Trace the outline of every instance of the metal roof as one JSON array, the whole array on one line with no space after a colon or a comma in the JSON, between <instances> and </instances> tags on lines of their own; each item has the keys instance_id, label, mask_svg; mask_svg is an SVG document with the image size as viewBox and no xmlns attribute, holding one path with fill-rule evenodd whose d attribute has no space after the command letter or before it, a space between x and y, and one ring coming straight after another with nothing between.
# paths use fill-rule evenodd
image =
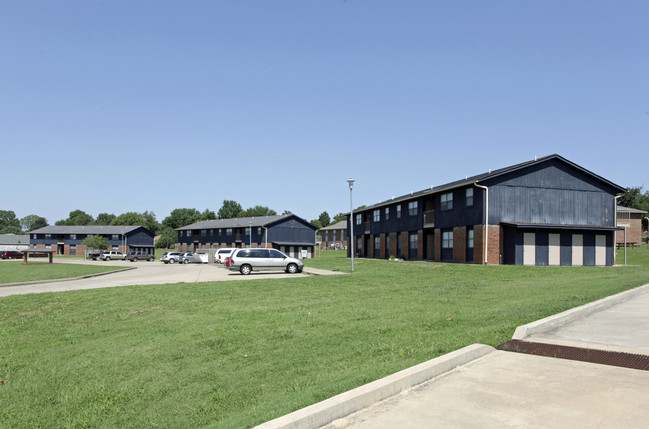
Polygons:
<instances>
[{"instance_id":1,"label":"metal roof","mask_svg":"<svg viewBox=\"0 0 649 429\"><path fill-rule=\"evenodd\" d=\"M141 226L94 226L96 225L80 226L55 225L51 226L47 226L30 232L30 234L93 234L97 235L102 234L127 234L139 228L144 228Z\"/></svg>"},{"instance_id":2,"label":"metal roof","mask_svg":"<svg viewBox=\"0 0 649 429\"><path fill-rule=\"evenodd\" d=\"M0 234L0 244L5 245L28 245L30 241L29 240L29 235L2 234Z\"/></svg>"},{"instance_id":3,"label":"metal roof","mask_svg":"<svg viewBox=\"0 0 649 429\"><path fill-rule=\"evenodd\" d=\"M565 163L602 182L603 182L616 189L621 193L626 191L626 189L607 180L564 158L557 154L550 155L510 166L469 177L464 179L433 187L401 196L359 209L358 212L361 212L404 201L409 201L421 196L439 193L481 182L531 166L555 159ZM349 215L349 212L345 214Z\"/></svg>"},{"instance_id":4,"label":"metal roof","mask_svg":"<svg viewBox=\"0 0 649 429\"><path fill-rule=\"evenodd\" d=\"M284 215L276 215L238 218L210 220L203 221L177 228L178 231L183 230L209 229L228 228L261 227L265 227L271 224L290 218L295 218L300 220L316 229L316 228L307 221L293 214L288 214Z\"/></svg>"},{"instance_id":5,"label":"metal roof","mask_svg":"<svg viewBox=\"0 0 649 429\"><path fill-rule=\"evenodd\" d=\"M328 226L326 227L320 228L320 231L333 230L347 229L347 221L344 221L344 220Z\"/></svg>"},{"instance_id":6,"label":"metal roof","mask_svg":"<svg viewBox=\"0 0 649 429\"><path fill-rule=\"evenodd\" d=\"M641 214L646 213L648 212L643 210L622 206L617 206L617 209L618 213L630 213Z\"/></svg>"}]
</instances>

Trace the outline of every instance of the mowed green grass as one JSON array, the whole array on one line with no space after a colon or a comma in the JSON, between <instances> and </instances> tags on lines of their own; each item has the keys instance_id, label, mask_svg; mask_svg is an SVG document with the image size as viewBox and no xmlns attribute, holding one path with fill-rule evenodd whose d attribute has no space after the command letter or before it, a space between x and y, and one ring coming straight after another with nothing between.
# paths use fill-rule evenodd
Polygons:
<instances>
[{"instance_id":1,"label":"mowed green grass","mask_svg":"<svg viewBox=\"0 0 649 429\"><path fill-rule=\"evenodd\" d=\"M649 282L649 251L638 249L636 267L538 267L482 266L355 259L355 273L349 274L349 261L342 252L325 252L320 259L307 261L307 265L343 271L347 275L298 277L281 280L257 280L125 287L0 298L0 426L15 428L50 427L198 427L241 428L255 425L432 358L477 342L494 346L509 339L517 326Z\"/></svg>"},{"instance_id":2,"label":"mowed green grass","mask_svg":"<svg viewBox=\"0 0 649 429\"><path fill-rule=\"evenodd\" d=\"M36 263L27 265L23 265L21 260L9 260L0 262L0 284L46 280L72 278L118 270L124 267L72 264L61 262L55 257L55 262L52 264L47 263L47 258L34 258L29 260Z\"/></svg>"}]
</instances>

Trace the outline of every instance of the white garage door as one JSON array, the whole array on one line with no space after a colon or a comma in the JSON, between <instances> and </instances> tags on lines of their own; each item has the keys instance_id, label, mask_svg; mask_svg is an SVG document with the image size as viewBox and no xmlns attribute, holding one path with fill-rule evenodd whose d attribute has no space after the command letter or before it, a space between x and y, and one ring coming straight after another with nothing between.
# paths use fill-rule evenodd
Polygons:
<instances>
[{"instance_id":1,"label":"white garage door","mask_svg":"<svg viewBox=\"0 0 649 429\"><path fill-rule=\"evenodd\" d=\"M583 234L572 234L572 266L583 266Z\"/></svg>"},{"instance_id":2,"label":"white garage door","mask_svg":"<svg viewBox=\"0 0 649 429\"><path fill-rule=\"evenodd\" d=\"M606 266L606 235L596 235L595 258L595 264L598 266Z\"/></svg>"},{"instance_id":3,"label":"white garage door","mask_svg":"<svg viewBox=\"0 0 649 429\"><path fill-rule=\"evenodd\" d=\"M549 265L559 266L561 262L560 237L560 234L549 234L548 259Z\"/></svg>"},{"instance_id":4,"label":"white garage door","mask_svg":"<svg viewBox=\"0 0 649 429\"><path fill-rule=\"evenodd\" d=\"M535 237L535 233L524 233L523 254L523 265L536 265L536 252Z\"/></svg>"}]
</instances>

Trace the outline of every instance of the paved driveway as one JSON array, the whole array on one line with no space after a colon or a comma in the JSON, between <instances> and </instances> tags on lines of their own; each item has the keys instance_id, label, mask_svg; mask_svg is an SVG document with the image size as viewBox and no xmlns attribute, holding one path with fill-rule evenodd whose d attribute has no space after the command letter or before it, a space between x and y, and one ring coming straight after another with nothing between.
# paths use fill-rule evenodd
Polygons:
<instances>
[{"instance_id":1,"label":"paved driveway","mask_svg":"<svg viewBox=\"0 0 649 429\"><path fill-rule=\"evenodd\" d=\"M119 266L130 269L125 271L81 279L46 282L13 286L6 286L0 287L0 297L19 294L52 292L134 285L207 282L216 281L289 278L294 279L308 276L308 274L287 274L283 272L271 272L255 273L245 276L227 269L219 264L165 264L159 261L150 262L146 261L131 262L125 261L93 261L69 259L56 261L55 263L73 263L93 265L104 265Z\"/></svg>"}]
</instances>

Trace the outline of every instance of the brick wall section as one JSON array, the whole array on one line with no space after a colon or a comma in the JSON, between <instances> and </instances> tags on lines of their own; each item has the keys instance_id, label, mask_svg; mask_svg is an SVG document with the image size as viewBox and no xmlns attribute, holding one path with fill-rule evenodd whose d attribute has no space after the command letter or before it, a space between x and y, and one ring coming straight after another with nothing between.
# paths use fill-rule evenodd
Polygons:
<instances>
[{"instance_id":1,"label":"brick wall section","mask_svg":"<svg viewBox=\"0 0 649 429\"><path fill-rule=\"evenodd\" d=\"M405 259L409 259L409 233L406 231L401 233L401 249L402 255Z\"/></svg>"},{"instance_id":2,"label":"brick wall section","mask_svg":"<svg viewBox=\"0 0 649 429\"><path fill-rule=\"evenodd\" d=\"M381 234L380 237L380 258L385 259L386 257L386 234Z\"/></svg>"},{"instance_id":3,"label":"brick wall section","mask_svg":"<svg viewBox=\"0 0 649 429\"><path fill-rule=\"evenodd\" d=\"M463 227L454 227L453 232L453 262L460 263L466 262L466 227L462 226Z\"/></svg>"},{"instance_id":4,"label":"brick wall section","mask_svg":"<svg viewBox=\"0 0 649 429\"><path fill-rule=\"evenodd\" d=\"M489 225L488 254L488 264L501 264L502 260L501 247L501 242L500 225Z\"/></svg>"},{"instance_id":5,"label":"brick wall section","mask_svg":"<svg viewBox=\"0 0 649 429\"><path fill-rule=\"evenodd\" d=\"M618 225L628 224L629 225L626 229L626 241L627 245L638 245L642 244L642 223L640 215L636 214L632 214L631 219L618 219ZM624 236L624 230L620 231L616 231L616 244L622 246L623 246L625 241Z\"/></svg>"},{"instance_id":6,"label":"brick wall section","mask_svg":"<svg viewBox=\"0 0 649 429\"><path fill-rule=\"evenodd\" d=\"M371 235L370 234L368 242L369 240L368 247L369 247L368 252L364 254L367 257L373 258L374 254L374 235Z\"/></svg>"}]
</instances>

